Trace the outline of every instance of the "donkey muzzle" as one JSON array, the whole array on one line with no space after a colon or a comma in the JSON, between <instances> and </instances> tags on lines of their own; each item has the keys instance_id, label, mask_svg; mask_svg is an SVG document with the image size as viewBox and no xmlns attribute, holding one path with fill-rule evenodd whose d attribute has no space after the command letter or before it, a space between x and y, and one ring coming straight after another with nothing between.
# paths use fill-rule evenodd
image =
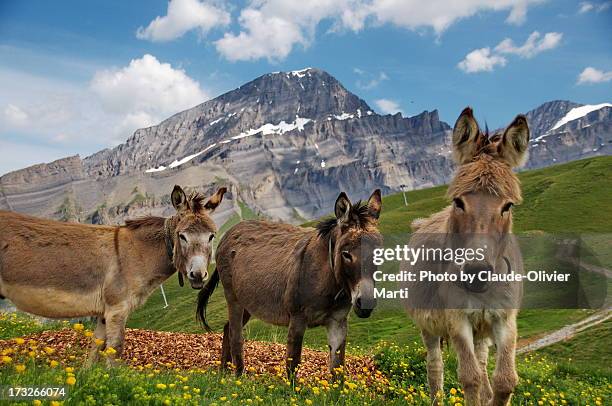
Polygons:
<instances>
[{"instance_id":1,"label":"donkey muzzle","mask_svg":"<svg viewBox=\"0 0 612 406\"><path fill-rule=\"evenodd\" d=\"M463 281L462 285L465 290L475 293L482 293L488 290L490 283L490 277L493 270L492 265L485 261L466 263L463 268L462 272L468 279Z\"/></svg>"}]
</instances>

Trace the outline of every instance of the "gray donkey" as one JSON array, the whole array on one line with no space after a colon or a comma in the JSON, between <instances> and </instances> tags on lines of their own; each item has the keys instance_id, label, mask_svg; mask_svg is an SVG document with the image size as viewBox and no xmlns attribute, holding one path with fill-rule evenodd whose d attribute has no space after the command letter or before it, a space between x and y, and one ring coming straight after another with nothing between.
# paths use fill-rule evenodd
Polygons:
<instances>
[{"instance_id":1,"label":"gray donkey","mask_svg":"<svg viewBox=\"0 0 612 406\"><path fill-rule=\"evenodd\" d=\"M455 160L459 166L446 194L454 203L426 219L419 219L413 223L414 233L408 245L416 247L456 247L469 248L486 247L480 258L472 258L459 265L452 261L420 263L413 266L405 261L401 263L401 271L438 273L476 275L471 282L410 282L405 285L409 291L409 298L406 302L407 311L420 329L427 352L427 369L431 398L434 403L442 404L443 372L441 345L443 339L450 341L458 356L458 376L465 393L465 400L468 405L507 405L518 381L515 365L515 352L517 333L516 319L522 295L522 284L518 282L493 282L486 276L523 272L522 259L518 245L512 234L512 206L521 202L520 182L511 169L520 165L526 158L529 136L527 120L523 115L518 115L506 130L490 137L481 132L470 108L466 108L461 114L454 127L452 138ZM491 342L496 346L496 361L492 389L487 372L487 361Z\"/></svg>"},{"instance_id":2,"label":"gray donkey","mask_svg":"<svg viewBox=\"0 0 612 406\"><path fill-rule=\"evenodd\" d=\"M383 242L378 229L378 220L382 205L380 190L375 190L366 204L352 204L344 192L340 194L335 203L335 217L321 222L316 229L263 221L244 221L232 227L221 239L216 255L217 267L210 280L199 295L197 311L198 317L209 331L205 317L206 305L218 281L222 283L228 307L229 322L225 325L221 358L223 369L231 361L236 368L236 373L241 374L244 368L243 351L243 327L252 316L275 325L288 326L287 357L287 373L291 378L300 362L303 337L307 327L326 326L329 346L329 368L332 375L344 362L348 313L352 307L358 317L369 317L375 305L373 273L377 270L372 261L372 249Z\"/></svg>"}]
</instances>

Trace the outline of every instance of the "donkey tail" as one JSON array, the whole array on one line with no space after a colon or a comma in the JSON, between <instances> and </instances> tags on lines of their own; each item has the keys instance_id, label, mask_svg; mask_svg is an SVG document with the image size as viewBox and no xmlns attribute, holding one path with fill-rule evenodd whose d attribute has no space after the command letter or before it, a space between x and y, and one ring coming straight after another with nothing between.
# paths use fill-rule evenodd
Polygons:
<instances>
[{"instance_id":1,"label":"donkey tail","mask_svg":"<svg viewBox=\"0 0 612 406\"><path fill-rule=\"evenodd\" d=\"M220 278L217 269L215 269L206 285L199 291L196 312L196 318L202 325L207 332L213 332L206 320L206 310L209 300L218 284Z\"/></svg>"}]
</instances>

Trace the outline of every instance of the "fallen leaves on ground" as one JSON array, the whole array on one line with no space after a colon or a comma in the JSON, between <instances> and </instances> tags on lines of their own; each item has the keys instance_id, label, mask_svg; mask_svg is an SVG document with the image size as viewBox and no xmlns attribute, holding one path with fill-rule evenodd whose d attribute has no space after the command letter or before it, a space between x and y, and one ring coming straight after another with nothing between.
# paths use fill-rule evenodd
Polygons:
<instances>
[{"instance_id":1,"label":"fallen leaves on ground","mask_svg":"<svg viewBox=\"0 0 612 406\"><path fill-rule=\"evenodd\" d=\"M169 367L184 369L203 369L218 368L220 358L222 339L221 334L194 334L133 329L127 329L124 354L122 358L130 365L137 366ZM285 345L254 341L244 341L245 357L245 373L261 373L277 374L285 371ZM41 345L53 348L59 357L65 359L75 355L83 360L92 340L72 328L53 331L47 331L27 336L25 340L35 340ZM328 376L326 352L304 348L298 376L323 378ZM347 373L353 376L374 373L376 368L372 359L365 356L347 356L345 366ZM11 346L14 340L0 340L0 351Z\"/></svg>"}]
</instances>

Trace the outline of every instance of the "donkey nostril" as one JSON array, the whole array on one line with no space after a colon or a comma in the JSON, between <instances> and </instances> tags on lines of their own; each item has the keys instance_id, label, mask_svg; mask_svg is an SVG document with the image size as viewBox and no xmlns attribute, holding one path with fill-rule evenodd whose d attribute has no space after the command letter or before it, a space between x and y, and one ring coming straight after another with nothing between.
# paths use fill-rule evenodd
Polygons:
<instances>
[{"instance_id":1,"label":"donkey nostril","mask_svg":"<svg viewBox=\"0 0 612 406\"><path fill-rule=\"evenodd\" d=\"M188 275L189 278L191 279L195 279L195 273L192 271L190 271Z\"/></svg>"},{"instance_id":2,"label":"donkey nostril","mask_svg":"<svg viewBox=\"0 0 612 406\"><path fill-rule=\"evenodd\" d=\"M205 272L203 275L203 279L206 280L208 279L208 272Z\"/></svg>"},{"instance_id":3,"label":"donkey nostril","mask_svg":"<svg viewBox=\"0 0 612 406\"><path fill-rule=\"evenodd\" d=\"M356 306L360 308L362 307L362 301L360 297L358 297L356 301Z\"/></svg>"}]
</instances>

